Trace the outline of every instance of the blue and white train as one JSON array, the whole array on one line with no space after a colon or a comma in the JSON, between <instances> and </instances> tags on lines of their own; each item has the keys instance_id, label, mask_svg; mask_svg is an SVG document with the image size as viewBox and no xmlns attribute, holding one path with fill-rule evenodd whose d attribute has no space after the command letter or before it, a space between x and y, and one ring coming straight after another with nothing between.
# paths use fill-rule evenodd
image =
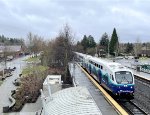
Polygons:
<instances>
[{"instance_id":1,"label":"blue and white train","mask_svg":"<svg viewBox=\"0 0 150 115\"><path fill-rule=\"evenodd\" d=\"M80 63L82 67L86 69L102 86L111 92L116 95L120 95L125 94L131 96L135 95L134 94L134 76L132 72L132 71L118 63L109 61L110 60L106 60L99 58L93 57L89 55L84 54L76 52L75 51L76 57Z\"/></svg>"}]
</instances>

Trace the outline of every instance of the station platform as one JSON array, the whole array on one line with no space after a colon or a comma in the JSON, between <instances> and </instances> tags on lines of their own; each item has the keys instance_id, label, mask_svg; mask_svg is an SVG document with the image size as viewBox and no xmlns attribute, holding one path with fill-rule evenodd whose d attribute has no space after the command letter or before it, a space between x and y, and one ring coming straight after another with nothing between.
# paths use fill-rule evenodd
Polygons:
<instances>
[{"instance_id":1,"label":"station platform","mask_svg":"<svg viewBox=\"0 0 150 115\"><path fill-rule=\"evenodd\" d=\"M92 96L97 105L100 110L102 114L103 115L116 115L118 114L114 108L108 103L102 94L102 92L94 86L94 85L88 78L85 74L80 68L80 67L75 64L74 66L74 64L70 64L70 70L72 77L76 78L75 79L76 84L77 82L77 86L85 86L88 90Z\"/></svg>"},{"instance_id":2,"label":"station platform","mask_svg":"<svg viewBox=\"0 0 150 115\"><path fill-rule=\"evenodd\" d=\"M136 69L136 64L134 64L127 60L119 62L120 63L127 67L133 71L134 75L144 78L150 80L150 74L145 72L138 72Z\"/></svg>"},{"instance_id":3,"label":"station platform","mask_svg":"<svg viewBox=\"0 0 150 115\"><path fill-rule=\"evenodd\" d=\"M150 74L142 72L138 72L137 70L130 68L133 72L134 75L144 78L150 80Z\"/></svg>"},{"instance_id":4,"label":"station platform","mask_svg":"<svg viewBox=\"0 0 150 115\"><path fill-rule=\"evenodd\" d=\"M122 60L117 60L115 61L125 66L133 71L134 75L144 78L150 80L150 74L145 72L138 72L136 69L136 65L139 63L137 63L132 60L120 59ZM113 60L105 59L108 61L112 61Z\"/></svg>"}]
</instances>

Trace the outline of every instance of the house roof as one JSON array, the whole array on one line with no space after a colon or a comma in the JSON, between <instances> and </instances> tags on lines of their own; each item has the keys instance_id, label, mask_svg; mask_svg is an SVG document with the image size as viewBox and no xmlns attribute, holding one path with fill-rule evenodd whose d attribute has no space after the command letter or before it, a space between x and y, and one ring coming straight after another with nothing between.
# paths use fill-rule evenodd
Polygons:
<instances>
[{"instance_id":1,"label":"house roof","mask_svg":"<svg viewBox=\"0 0 150 115\"><path fill-rule=\"evenodd\" d=\"M149 54L150 56L150 50L142 50L141 49L140 54Z\"/></svg>"},{"instance_id":2,"label":"house roof","mask_svg":"<svg viewBox=\"0 0 150 115\"><path fill-rule=\"evenodd\" d=\"M12 46L0 46L0 52L8 51L11 52L16 52L21 51L21 47L22 49L21 45L16 45Z\"/></svg>"},{"instance_id":3,"label":"house roof","mask_svg":"<svg viewBox=\"0 0 150 115\"><path fill-rule=\"evenodd\" d=\"M52 96L52 100L48 101L45 106L45 113L48 115L102 115L101 111L100 111L92 97L86 87L71 87L73 88L68 88L55 93Z\"/></svg>"}]
</instances>

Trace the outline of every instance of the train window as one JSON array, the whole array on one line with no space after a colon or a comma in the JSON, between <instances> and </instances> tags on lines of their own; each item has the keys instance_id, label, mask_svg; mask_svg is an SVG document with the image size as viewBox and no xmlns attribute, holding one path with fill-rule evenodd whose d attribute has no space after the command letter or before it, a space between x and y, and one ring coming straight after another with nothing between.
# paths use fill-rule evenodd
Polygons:
<instances>
[{"instance_id":1,"label":"train window","mask_svg":"<svg viewBox=\"0 0 150 115\"><path fill-rule=\"evenodd\" d=\"M133 78L131 72L125 71L118 71L120 72L115 72L115 77L116 81L118 84L125 83L133 83Z\"/></svg>"},{"instance_id":2,"label":"train window","mask_svg":"<svg viewBox=\"0 0 150 115\"><path fill-rule=\"evenodd\" d=\"M101 66L101 69L103 69L103 66Z\"/></svg>"},{"instance_id":3,"label":"train window","mask_svg":"<svg viewBox=\"0 0 150 115\"><path fill-rule=\"evenodd\" d=\"M97 66L100 68L100 65Z\"/></svg>"},{"instance_id":4,"label":"train window","mask_svg":"<svg viewBox=\"0 0 150 115\"><path fill-rule=\"evenodd\" d=\"M114 78L112 74L112 79L114 82Z\"/></svg>"}]
</instances>

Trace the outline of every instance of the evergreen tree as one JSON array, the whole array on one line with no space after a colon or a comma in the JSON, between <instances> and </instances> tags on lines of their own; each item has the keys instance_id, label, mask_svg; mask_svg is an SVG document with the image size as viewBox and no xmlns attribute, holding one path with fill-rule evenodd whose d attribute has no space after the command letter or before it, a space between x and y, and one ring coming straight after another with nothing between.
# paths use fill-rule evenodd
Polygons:
<instances>
[{"instance_id":1,"label":"evergreen tree","mask_svg":"<svg viewBox=\"0 0 150 115\"><path fill-rule=\"evenodd\" d=\"M119 43L117 33L115 28L114 28L111 38L109 48L110 53L112 54L116 53L114 54L118 55L118 49Z\"/></svg>"},{"instance_id":2,"label":"evergreen tree","mask_svg":"<svg viewBox=\"0 0 150 115\"><path fill-rule=\"evenodd\" d=\"M96 43L94 39L90 34L87 39L88 39L88 44L86 45L90 48L92 48L96 47Z\"/></svg>"},{"instance_id":3,"label":"evergreen tree","mask_svg":"<svg viewBox=\"0 0 150 115\"><path fill-rule=\"evenodd\" d=\"M10 38L10 44L13 45L14 43L14 39L12 38Z\"/></svg>"},{"instance_id":4,"label":"evergreen tree","mask_svg":"<svg viewBox=\"0 0 150 115\"><path fill-rule=\"evenodd\" d=\"M108 38L108 34L105 32L102 36L99 43L99 46L103 46L105 51L107 52L108 48L109 39Z\"/></svg>"},{"instance_id":5,"label":"evergreen tree","mask_svg":"<svg viewBox=\"0 0 150 115\"><path fill-rule=\"evenodd\" d=\"M6 45L20 45L24 44L24 41L22 39L14 38L5 37L4 35L0 35L0 42L5 44Z\"/></svg>"},{"instance_id":6,"label":"evergreen tree","mask_svg":"<svg viewBox=\"0 0 150 115\"><path fill-rule=\"evenodd\" d=\"M126 46L125 53L132 53L133 49L133 44L128 42Z\"/></svg>"},{"instance_id":7,"label":"evergreen tree","mask_svg":"<svg viewBox=\"0 0 150 115\"><path fill-rule=\"evenodd\" d=\"M86 52L87 54L87 49L89 51L90 48L94 48L95 50L96 44L96 43L93 37L90 35L87 37L85 34L82 40L81 39L81 44L83 48L85 54ZM90 51L91 51L91 50L90 49Z\"/></svg>"},{"instance_id":8,"label":"evergreen tree","mask_svg":"<svg viewBox=\"0 0 150 115\"><path fill-rule=\"evenodd\" d=\"M83 47L84 52L85 54L88 46L88 40L86 35L84 35L82 42L81 40L81 44Z\"/></svg>"},{"instance_id":9,"label":"evergreen tree","mask_svg":"<svg viewBox=\"0 0 150 115\"><path fill-rule=\"evenodd\" d=\"M79 40L75 46L75 50L78 52L84 53L83 46L82 47L81 42L80 43Z\"/></svg>"},{"instance_id":10,"label":"evergreen tree","mask_svg":"<svg viewBox=\"0 0 150 115\"><path fill-rule=\"evenodd\" d=\"M6 40L6 37L5 39L4 35L1 36L2 42L3 44Z\"/></svg>"}]
</instances>

